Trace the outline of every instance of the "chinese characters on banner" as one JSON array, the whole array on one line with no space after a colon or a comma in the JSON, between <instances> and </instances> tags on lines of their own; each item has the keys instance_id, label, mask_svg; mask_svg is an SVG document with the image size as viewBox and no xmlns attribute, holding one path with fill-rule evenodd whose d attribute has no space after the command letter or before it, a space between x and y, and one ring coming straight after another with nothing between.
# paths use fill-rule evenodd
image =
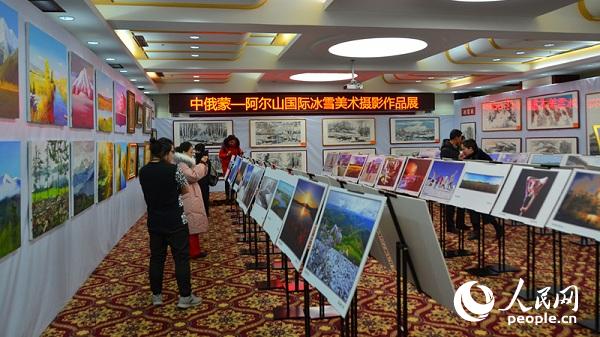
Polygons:
<instances>
[{"instance_id":1,"label":"chinese characters on banner","mask_svg":"<svg viewBox=\"0 0 600 337\"><path fill-rule=\"evenodd\" d=\"M475 107L469 107L465 108L462 108L461 111L461 115L464 116L474 116L476 113Z\"/></svg>"}]
</instances>

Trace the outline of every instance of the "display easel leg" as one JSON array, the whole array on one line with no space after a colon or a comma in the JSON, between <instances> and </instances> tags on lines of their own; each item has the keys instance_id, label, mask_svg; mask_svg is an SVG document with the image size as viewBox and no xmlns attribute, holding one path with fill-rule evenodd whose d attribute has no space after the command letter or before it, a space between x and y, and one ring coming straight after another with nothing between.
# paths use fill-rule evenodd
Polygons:
<instances>
[{"instance_id":1,"label":"display easel leg","mask_svg":"<svg viewBox=\"0 0 600 337\"><path fill-rule=\"evenodd\" d=\"M239 231L237 231L237 234L241 234L243 236L240 238L238 238L238 242L244 243L249 242L247 230L246 218L245 215L242 215L242 221L237 223L242 225L242 229Z\"/></svg>"},{"instance_id":2,"label":"display easel leg","mask_svg":"<svg viewBox=\"0 0 600 337\"><path fill-rule=\"evenodd\" d=\"M484 225L481 221L481 216L480 218L479 231L479 235L477 240L477 244L478 248L477 255L478 264L477 267L473 268L466 269L466 271L472 275L480 277L492 276L496 276L499 274L490 268L485 265L485 230Z\"/></svg>"},{"instance_id":3,"label":"display easel leg","mask_svg":"<svg viewBox=\"0 0 600 337\"><path fill-rule=\"evenodd\" d=\"M525 300L530 301L536 298L535 291L536 287L535 276L535 248L536 244L535 229L530 226L527 226L527 252L526 261L527 269L525 279L525 288L519 293L519 297L523 298Z\"/></svg>"},{"instance_id":4,"label":"display easel leg","mask_svg":"<svg viewBox=\"0 0 600 337\"><path fill-rule=\"evenodd\" d=\"M306 336L310 336L311 334L311 325L310 304L310 291L308 282L305 280L303 281L304 285L304 303L303 307L304 311L305 335Z\"/></svg>"},{"instance_id":5,"label":"display easel leg","mask_svg":"<svg viewBox=\"0 0 600 337\"><path fill-rule=\"evenodd\" d=\"M408 336L408 287L407 264L408 247L400 242L396 242L396 284L397 300L396 302L397 336Z\"/></svg>"},{"instance_id":6,"label":"display easel leg","mask_svg":"<svg viewBox=\"0 0 600 337\"><path fill-rule=\"evenodd\" d=\"M254 263L252 263L246 264L246 268L250 270L262 270L267 268L267 264L259 261L258 237L259 235L258 225L257 225L256 221L252 220L253 224L253 237L254 247L253 251L254 255ZM268 251L268 246L267 249Z\"/></svg>"},{"instance_id":7,"label":"display easel leg","mask_svg":"<svg viewBox=\"0 0 600 337\"><path fill-rule=\"evenodd\" d=\"M267 290L280 289L285 287L280 280L276 278L277 279L271 279L271 250L270 248L271 244L268 239L266 242L266 247L265 251L266 255L266 281L255 282L255 285L258 290Z\"/></svg>"},{"instance_id":8,"label":"display easel leg","mask_svg":"<svg viewBox=\"0 0 600 337\"><path fill-rule=\"evenodd\" d=\"M440 203L441 212L444 211L443 214L445 214L444 221L442 221L441 227L443 231L443 240L444 248L441 248L445 258L454 258L459 257L470 256L474 254L464 248L464 228L459 228L458 241L458 249L452 250L446 249L446 230L447 224L449 220L447 212L445 212L445 206Z\"/></svg>"},{"instance_id":9,"label":"display easel leg","mask_svg":"<svg viewBox=\"0 0 600 337\"><path fill-rule=\"evenodd\" d=\"M579 237L579 240L571 240L570 242L573 244L580 246L587 247L594 246L595 244L594 240L589 239L584 237Z\"/></svg>"},{"instance_id":10,"label":"display easel leg","mask_svg":"<svg viewBox=\"0 0 600 337\"><path fill-rule=\"evenodd\" d=\"M491 270L497 273L517 272L521 269L511 265L506 264L506 247L505 243L506 239L506 231L504 219L503 218L501 223L503 235L498 239L498 265L492 265L488 266Z\"/></svg>"},{"instance_id":11,"label":"display easel leg","mask_svg":"<svg viewBox=\"0 0 600 337\"><path fill-rule=\"evenodd\" d=\"M600 333L600 243L596 241L595 244L595 294L594 315L591 319L585 320L578 320L578 324L584 327L592 330L596 333Z\"/></svg>"}]
</instances>

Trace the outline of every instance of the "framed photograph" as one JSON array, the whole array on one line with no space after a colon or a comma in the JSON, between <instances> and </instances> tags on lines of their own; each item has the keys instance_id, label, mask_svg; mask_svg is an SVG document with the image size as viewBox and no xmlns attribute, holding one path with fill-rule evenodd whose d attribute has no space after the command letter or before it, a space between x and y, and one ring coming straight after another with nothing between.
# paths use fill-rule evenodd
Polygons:
<instances>
[{"instance_id":1,"label":"framed photograph","mask_svg":"<svg viewBox=\"0 0 600 337\"><path fill-rule=\"evenodd\" d=\"M426 180L423 185L420 195L421 199L436 201L444 204L448 204L452 197L456 189L465 166L465 162L434 160L430 169Z\"/></svg>"},{"instance_id":2,"label":"framed photograph","mask_svg":"<svg viewBox=\"0 0 600 337\"><path fill-rule=\"evenodd\" d=\"M586 95L586 115L587 133L586 131L587 139L587 150L588 155L600 155L600 136L599 132L600 126L600 92Z\"/></svg>"},{"instance_id":3,"label":"framed photograph","mask_svg":"<svg viewBox=\"0 0 600 337\"><path fill-rule=\"evenodd\" d=\"M306 147L307 142L306 137L306 119L259 119L259 120L249 120L250 130L250 147L254 148L267 147Z\"/></svg>"},{"instance_id":4,"label":"framed photograph","mask_svg":"<svg viewBox=\"0 0 600 337\"><path fill-rule=\"evenodd\" d=\"M97 147L98 178L97 179L98 203L109 198L113 195L113 190L114 186L113 182L114 172L114 152L115 148L112 142L98 142ZM149 149L145 149L145 153L149 153Z\"/></svg>"},{"instance_id":5,"label":"framed photograph","mask_svg":"<svg viewBox=\"0 0 600 337\"><path fill-rule=\"evenodd\" d=\"M474 122L469 122L467 123L461 123L460 125L460 129L465 139L471 139L476 140L476 123Z\"/></svg>"},{"instance_id":6,"label":"framed photograph","mask_svg":"<svg viewBox=\"0 0 600 337\"><path fill-rule=\"evenodd\" d=\"M403 168L407 158L405 157L394 157L390 156L385 158L383 165L376 180L375 188L388 190L393 191L396 187L401 174Z\"/></svg>"},{"instance_id":7,"label":"framed photograph","mask_svg":"<svg viewBox=\"0 0 600 337\"><path fill-rule=\"evenodd\" d=\"M364 148L360 149L352 148L354 149L349 149L343 148L345 149L323 149L323 163L325 164L327 156L332 153L342 153L354 155L376 155L376 149L374 148Z\"/></svg>"},{"instance_id":8,"label":"framed photograph","mask_svg":"<svg viewBox=\"0 0 600 337\"><path fill-rule=\"evenodd\" d=\"M96 145L95 141L73 141L71 144L71 178L72 184L71 195L73 206L73 216L77 215L93 205L96 199L95 187Z\"/></svg>"},{"instance_id":9,"label":"framed photograph","mask_svg":"<svg viewBox=\"0 0 600 337\"><path fill-rule=\"evenodd\" d=\"M390 140L391 144L431 143L440 143L440 127L439 118L435 118L390 118Z\"/></svg>"},{"instance_id":10,"label":"framed photograph","mask_svg":"<svg viewBox=\"0 0 600 337\"><path fill-rule=\"evenodd\" d=\"M526 102L527 118L527 130L563 129L580 128L579 115L579 91L568 92L527 98Z\"/></svg>"},{"instance_id":11,"label":"framed photograph","mask_svg":"<svg viewBox=\"0 0 600 337\"><path fill-rule=\"evenodd\" d=\"M219 179L223 179L224 175L224 173L222 167L221 162L218 156L218 152L212 152L208 154L209 158L209 160L211 163L212 170L214 170L219 178Z\"/></svg>"},{"instance_id":12,"label":"framed photograph","mask_svg":"<svg viewBox=\"0 0 600 337\"><path fill-rule=\"evenodd\" d=\"M260 160L274 165L281 168L289 168L307 172L307 150L291 150L289 151L251 151L251 158L256 160Z\"/></svg>"},{"instance_id":13,"label":"framed photograph","mask_svg":"<svg viewBox=\"0 0 600 337\"><path fill-rule=\"evenodd\" d=\"M137 102L136 103L136 128L142 128L143 124L143 120L145 111L145 106L143 103Z\"/></svg>"},{"instance_id":14,"label":"framed photograph","mask_svg":"<svg viewBox=\"0 0 600 337\"><path fill-rule=\"evenodd\" d=\"M97 69L96 74L96 91L97 95L96 100L96 116L97 130L100 131L109 133L113 131L113 83L112 79Z\"/></svg>"},{"instance_id":15,"label":"framed photograph","mask_svg":"<svg viewBox=\"0 0 600 337\"><path fill-rule=\"evenodd\" d=\"M186 121L173 121L173 132L174 142L177 146L183 142L188 141L195 145L202 142L207 148L216 148L220 147L227 136L233 134L233 120L211 120L193 121L190 120Z\"/></svg>"},{"instance_id":16,"label":"framed photograph","mask_svg":"<svg viewBox=\"0 0 600 337\"><path fill-rule=\"evenodd\" d=\"M74 52L70 52L70 84L71 106L71 126L75 128L94 129L94 100L95 96L94 75L94 67Z\"/></svg>"},{"instance_id":17,"label":"framed photograph","mask_svg":"<svg viewBox=\"0 0 600 337\"><path fill-rule=\"evenodd\" d=\"M418 158L408 158L408 159L396 189L397 192L407 194L413 196L418 196L427 177L430 168L433 162L431 159L427 158L422 159Z\"/></svg>"},{"instance_id":18,"label":"framed photograph","mask_svg":"<svg viewBox=\"0 0 600 337\"><path fill-rule=\"evenodd\" d=\"M359 178L359 183L370 186L374 186L381 170L383 166L385 159L385 155L378 155L380 156L374 155L376 156L368 156L368 158L364 168Z\"/></svg>"},{"instance_id":19,"label":"framed photograph","mask_svg":"<svg viewBox=\"0 0 600 337\"><path fill-rule=\"evenodd\" d=\"M136 105L135 94L127 89L127 124L126 122L127 128L127 133L131 134L135 133L136 121L136 116L137 112L136 109Z\"/></svg>"},{"instance_id":20,"label":"framed photograph","mask_svg":"<svg viewBox=\"0 0 600 337\"><path fill-rule=\"evenodd\" d=\"M344 175L344 179L351 182L357 183L365 165L368 157L368 155L353 155L347 167Z\"/></svg>"},{"instance_id":21,"label":"framed photograph","mask_svg":"<svg viewBox=\"0 0 600 337\"><path fill-rule=\"evenodd\" d=\"M152 125L152 118L153 120L151 107L149 105L145 105L143 110L142 121L143 133L145 134L149 134L151 133Z\"/></svg>"},{"instance_id":22,"label":"framed photograph","mask_svg":"<svg viewBox=\"0 0 600 337\"><path fill-rule=\"evenodd\" d=\"M126 87L120 83L114 80L114 95L113 99L114 105L114 133L126 133L127 129L127 118L128 96Z\"/></svg>"},{"instance_id":23,"label":"framed photograph","mask_svg":"<svg viewBox=\"0 0 600 337\"><path fill-rule=\"evenodd\" d=\"M255 198L250 214L261 227L264 222L272 199L275 193L277 187L278 181L274 175L275 169L267 167L264 174L257 192Z\"/></svg>"},{"instance_id":24,"label":"framed photograph","mask_svg":"<svg viewBox=\"0 0 600 337\"><path fill-rule=\"evenodd\" d=\"M518 153L522 152L522 142L521 138L482 138L481 143L481 147L484 152L489 153Z\"/></svg>"},{"instance_id":25,"label":"framed photograph","mask_svg":"<svg viewBox=\"0 0 600 337\"><path fill-rule=\"evenodd\" d=\"M322 119L322 146L355 145L372 145L376 144L375 127L375 118L346 118L342 119Z\"/></svg>"},{"instance_id":26,"label":"framed photograph","mask_svg":"<svg viewBox=\"0 0 600 337\"><path fill-rule=\"evenodd\" d=\"M137 175L137 144L135 143L130 143L132 144L128 144L127 151L128 151L127 156L127 180L134 179Z\"/></svg>"},{"instance_id":27,"label":"framed photograph","mask_svg":"<svg viewBox=\"0 0 600 337\"><path fill-rule=\"evenodd\" d=\"M263 226L264 231L268 234L271 240L276 243L279 237L284 221L298 182L298 177L289 174L282 170L275 170L273 173L272 178L278 181L273 197L267 211Z\"/></svg>"},{"instance_id":28,"label":"framed photograph","mask_svg":"<svg viewBox=\"0 0 600 337\"><path fill-rule=\"evenodd\" d=\"M395 156L418 157L420 152L422 148L418 148L412 147L408 148L400 147L393 147L391 148L390 149L390 154L394 156Z\"/></svg>"},{"instance_id":29,"label":"framed photograph","mask_svg":"<svg viewBox=\"0 0 600 337\"><path fill-rule=\"evenodd\" d=\"M578 154L578 137L555 138L547 137L549 138L540 137L538 138L526 138L526 151L530 153L547 154Z\"/></svg>"},{"instance_id":30,"label":"framed photograph","mask_svg":"<svg viewBox=\"0 0 600 337\"><path fill-rule=\"evenodd\" d=\"M482 105L482 131L518 131L522 130L522 117L521 98L489 102L484 102Z\"/></svg>"}]
</instances>

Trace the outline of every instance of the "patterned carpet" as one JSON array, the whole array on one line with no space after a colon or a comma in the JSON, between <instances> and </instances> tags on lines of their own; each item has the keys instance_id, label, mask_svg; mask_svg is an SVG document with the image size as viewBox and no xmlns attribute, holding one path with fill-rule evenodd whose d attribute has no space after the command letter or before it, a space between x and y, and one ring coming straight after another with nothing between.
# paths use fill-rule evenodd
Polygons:
<instances>
[{"instance_id":1,"label":"patterned carpet","mask_svg":"<svg viewBox=\"0 0 600 337\"><path fill-rule=\"evenodd\" d=\"M169 256L165 280L165 305L154 307L150 305L147 269L149 256L145 219L139 220L102 262L41 336L48 337L85 336L169 336L173 337L194 336L234 336L263 337L270 336L291 337L304 335L303 322L291 320L273 321L272 308L286 303L283 290L261 291L255 290L254 283L266 279L263 272L246 270L245 263L254 261L251 257L240 256L239 250L247 246L236 243L235 229L225 206L214 206L211 210L211 229L202 239L209 256L192 262L192 284L195 292L203 298L203 304L196 308L180 311L176 307L177 290L172 262ZM517 285L518 277L525 277L523 271L478 280L491 288L496 296L495 308L487 319L477 324L464 321L426 296L409 289L409 328L412 336L595 336L592 332L576 325L507 325L506 312L497 311L509 303ZM358 288L359 312L358 332L360 336L396 336L394 275L370 258ZM580 287L578 319L590 317L593 307L593 248L577 246L569 242L575 238L566 236L564 242L565 285L575 284ZM507 227L507 255L509 264L525 267L525 226ZM552 262L551 236L538 236L538 285L551 282ZM468 280L477 279L463 271L476 264L475 256L447 260L453 282L457 286ZM312 336L340 336L337 327L339 319L313 321ZM491 226L486 233L488 240L488 263L496 254L496 246ZM476 250L475 242L467 242L468 249ZM301 304L301 298L293 296L292 301L296 304ZM224 194L212 194L213 199L222 199ZM518 304L510 311L519 314ZM533 302L523 302L531 306Z\"/></svg>"}]
</instances>

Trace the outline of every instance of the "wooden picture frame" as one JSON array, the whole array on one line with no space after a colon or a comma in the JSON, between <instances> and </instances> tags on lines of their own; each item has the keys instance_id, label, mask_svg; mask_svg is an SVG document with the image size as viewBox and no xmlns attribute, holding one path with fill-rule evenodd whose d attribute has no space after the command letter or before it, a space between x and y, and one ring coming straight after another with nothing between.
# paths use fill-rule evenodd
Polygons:
<instances>
[{"instance_id":1,"label":"wooden picture frame","mask_svg":"<svg viewBox=\"0 0 600 337\"><path fill-rule=\"evenodd\" d=\"M126 122L127 128L127 133L131 134L135 133L136 121L136 107L135 94L131 91L127 90L127 124Z\"/></svg>"},{"instance_id":2,"label":"wooden picture frame","mask_svg":"<svg viewBox=\"0 0 600 337\"><path fill-rule=\"evenodd\" d=\"M181 142L189 141L194 145L203 142L206 148L220 148L225 138L229 135L233 135L233 120L177 120L173 122L173 138L174 144L178 146Z\"/></svg>"},{"instance_id":3,"label":"wooden picture frame","mask_svg":"<svg viewBox=\"0 0 600 337\"><path fill-rule=\"evenodd\" d=\"M137 161L138 157L137 148L137 143L129 143L127 147L127 166L126 170L127 174L127 180L130 180L136 177L137 177Z\"/></svg>"},{"instance_id":4,"label":"wooden picture frame","mask_svg":"<svg viewBox=\"0 0 600 337\"><path fill-rule=\"evenodd\" d=\"M580 129L579 98L579 90L558 93L528 97L526 98L527 125L527 130L573 129ZM547 111L547 114L539 113L540 107ZM571 104L569 117L569 107L559 106L563 104Z\"/></svg>"},{"instance_id":5,"label":"wooden picture frame","mask_svg":"<svg viewBox=\"0 0 600 337\"><path fill-rule=\"evenodd\" d=\"M390 136L390 144L409 144L432 143L440 143L440 119L437 117L408 117L404 118L389 118ZM399 131L410 129L414 129L413 134L405 132L399 134ZM404 128L398 128L398 123L405 123ZM420 134L416 134L420 130L422 130Z\"/></svg>"},{"instance_id":6,"label":"wooden picture frame","mask_svg":"<svg viewBox=\"0 0 600 337\"><path fill-rule=\"evenodd\" d=\"M526 140L526 150L528 153L547 154L578 154L579 150L578 137L527 137ZM566 148L567 144L574 152L570 151L570 153ZM542 146L546 149L542 152L540 148ZM540 144L535 144L536 140Z\"/></svg>"},{"instance_id":7,"label":"wooden picture frame","mask_svg":"<svg viewBox=\"0 0 600 337\"><path fill-rule=\"evenodd\" d=\"M376 145L376 127L375 118L324 118L322 121L322 146L337 146L360 145ZM331 126L337 127L335 130L331 130ZM368 126L368 132L363 129Z\"/></svg>"},{"instance_id":8,"label":"wooden picture frame","mask_svg":"<svg viewBox=\"0 0 600 337\"><path fill-rule=\"evenodd\" d=\"M142 128L143 124L143 118L145 110L145 106L144 104L140 102L136 102L136 128Z\"/></svg>"},{"instance_id":9,"label":"wooden picture frame","mask_svg":"<svg viewBox=\"0 0 600 337\"><path fill-rule=\"evenodd\" d=\"M481 128L484 132L507 131L522 131L522 103L521 98L515 98L513 99L507 99L496 101L484 102L481 106L481 122L482 120Z\"/></svg>"},{"instance_id":10,"label":"wooden picture frame","mask_svg":"<svg viewBox=\"0 0 600 337\"><path fill-rule=\"evenodd\" d=\"M250 148L266 148L275 147L279 148L284 147L306 147L307 143L307 136L306 119L251 119L249 122L249 130ZM264 132L259 135L258 132L261 124L267 124L268 122L275 125L264 125L271 128L271 132ZM296 129L288 130L295 127L289 124L295 124L299 124ZM265 138L265 135L273 138Z\"/></svg>"},{"instance_id":11,"label":"wooden picture frame","mask_svg":"<svg viewBox=\"0 0 600 337\"><path fill-rule=\"evenodd\" d=\"M150 134L152 129L152 113L151 108L149 105L145 105L145 107L143 113L142 128L142 132L145 134Z\"/></svg>"},{"instance_id":12,"label":"wooden picture frame","mask_svg":"<svg viewBox=\"0 0 600 337\"><path fill-rule=\"evenodd\" d=\"M480 144L481 149L485 152L488 153L502 152L509 153L518 153L522 152L522 138L482 138ZM491 143L495 141L494 149L490 149ZM500 145L502 147L498 147L498 141L505 143ZM509 141L511 141L515 146L513 150L511 145ZM489 142L490 144L485 144Z\"/></svg>"},{"instance_id":13,"label":"wooden picture frame","mask_svg":"<svg viewBox=\"0 0 600 337\"><path fill-rule=\"evenodd\" d=\"M597 129L600 129L600 92L595 92L593 93L588 93L585 98L585 106L586 112L585 116L586 122L587 155L600 155L600 136Z\"/></svg>"}]
</instances>

